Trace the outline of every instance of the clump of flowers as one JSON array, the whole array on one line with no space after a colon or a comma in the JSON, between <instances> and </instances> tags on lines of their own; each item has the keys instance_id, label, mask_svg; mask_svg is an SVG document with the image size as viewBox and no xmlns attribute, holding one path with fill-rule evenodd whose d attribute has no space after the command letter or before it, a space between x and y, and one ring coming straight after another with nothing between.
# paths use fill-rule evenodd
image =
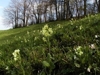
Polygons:
<instances>
[{"instance_id":1,"label":"clump of flowers","mask_svg":"<svg viewBox=\"0 0 100 75\"><path fill-rule=\"evenodd\" d=\"M82 30L83 26L82 25L78 28L81 30Z\"/></svg>"},{"instance_id":2,"label":"clump of flowers","mask_svg":"<svg viewBox=\"0 0 100 75\"><path fill-rule=\"evenodd\" d=\"M16 50L12 53L14 57L15 62L16 61L20 60L20 50L18 49Z\"/></svg>"},{"instance_id":3,"label":"clump of flowers","mask_svg":"<svg viewBox=\"0 0 100 75\"><path fill-rule=\"evenodd\" d=\"M64 27L60 24L57 24L58 29L59 28L63 28Z\"/></svg>"},{"instance_id":4,"label":"clump of flowers","mask_svg":"<svg viewBox=\"0 0 100 75\"><path fill-rule=\"evenodd\" d=\"M29 31L27 31L28 36L29 35Z\"/></svg>"},{"instance_id":5,"label":"clump of flowers","mask_svg":"<svg viewBox=\"0 0 100 75\"><path fill-rule=\"evenodd\" d=\"M42 28L42 32L41 30L42 34L46 37L50 37L53 33L53 32L52 28L49 28L48 25L46 25Z\"/></svg>"},{"instance_id":6,"label":"clump of flowers","mask_svg":"<svg viewBox=\"0 0 100 75\"><path fill-rule=\"evenodd\" d=\"M56 27L61 28L61 25L59 24L56 25L58 26Z\"/></svg>"},{"instance_id":7,"label":"clump of flowers","mask_svg":"<svg viewBox=\"0 0 100 75\"><path fill-rule=\"evenodd\" d=\"M41 32L43 36L42 40L47 43L47 45L50 53L50 48L51 44L50 41L50 37L51 37L53 33L53 29L48 27L47 23L42 29Z\"/></svg>"},{"instance_id":8,"label":"clump of flowers","mask_svg":"<svg viewBox=\"0 0 100 75\"><path fill-rule=\"evenodd\" d=\"M37 37L35 37L34 40L35 41L39 38Z\"/></svg>"},{"instance_id":9,"label":"clump of flowers","mask_svg":"<svg viewBox=\"0 0 100 75\"><path fill-rule=\"evenodd\" d=\"M19 64L23 74L21 75L25 75L25 69L24 71L23 63L21 61L20 50L18 49L16 50L12 53L14 57L14 61L19 61L17 63Z\"/></svg>"},{"instance_id":10,"label":"clump of flowers","mask_svg":"<svg viewBox=\"0 0 100 75\"><path fill-rule=\"evenodd\" d=\"M73 25L73 17L70 21L70 24Z\"/></svg>"},{"instance_id":11,"label":"clump of flowers","mask_svg":"<svg viewBox=\"0 0 100 75\"><path fill-rule=\"evenodd\" d=\"M75 52L76 54L81 56L83 53L82 48L83 47L79 46L75 49Z\"/></svg>"},{"instance_id":12,"label":"clump of flowers","mask_svg":"<svg viewBox=\"0 0 100 75\"><path fill-rule=\"evenodd\" d=\"M45 43L46 41L48 40L44 37L42 38Z\"/></svg>"},{"instance_id":13,"label":"clump of flowers","mask_svg":"<svg viewBox=\"0 0 100 75\"><path fill-rule=\"evenodd\" d=\"M9 67L8 66L4 69L9 70Z\"/></svg>"}]
</instances>

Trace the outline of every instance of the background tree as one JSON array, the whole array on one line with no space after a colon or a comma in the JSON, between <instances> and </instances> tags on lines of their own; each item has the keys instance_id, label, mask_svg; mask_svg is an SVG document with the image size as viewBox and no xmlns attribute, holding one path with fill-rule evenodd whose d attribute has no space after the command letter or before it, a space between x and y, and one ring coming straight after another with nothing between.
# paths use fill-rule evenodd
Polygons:
<instances>
[{"instance_id":1,"label":"background tree","mask_svg":"<svg viewBox=\"0 0 100 75\"><path fill-rule=\"evenodd\" d=\"M27 26L28 25L36 24L37 23L41 23L49 21L62 20L68 20L74 17L79 18L83 17L89 14L94 14L98 12L100 12L100 0L96 0L92 3L90 3L90 0L11 0L10 5L5 9L6 19L10 22L6 22L12 24L14 28Z\"/></svg>"},{"instance_id":2,"label":"background tree","mask_svg":"<svg viewBox=\"0 0 100 75\"><path fill-rule=\"evenodd\" d=\"M88 0L84 0L84 16L86 16L87 12L87 3L86 5L87 1Z\"/></svg>"}]
</instances>

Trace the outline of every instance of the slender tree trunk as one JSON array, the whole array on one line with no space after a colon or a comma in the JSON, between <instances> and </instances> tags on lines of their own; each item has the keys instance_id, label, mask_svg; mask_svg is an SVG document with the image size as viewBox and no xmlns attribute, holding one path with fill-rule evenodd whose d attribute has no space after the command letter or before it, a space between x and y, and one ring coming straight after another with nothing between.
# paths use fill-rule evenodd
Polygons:
<instances>
[{"instance_id":1,"label":"slender tree trunk","mask_svg":"<svg viewBox=\"0 0 100 75\"><path fill-rule=\"evenodd\" d=\"M16 29L17 27L17 23L16 20L17 22L16 18L17 20L16 15L16 10L15 12L15 21L14 24Z\"/></svg>"},{"instance_id":2,"label":"slender tree trunk","mask_svg":"<svg viewBox=\"0 0 100 75\"><path fill-rule=\"evenodd\" d=\"M100 14L100 0L98 2L98 11Z\"/></svg>"},{"instance_id":3,"label":"slender tree trunk","mask_svg":"<svg viewBox=\"0 0 100 75\"><path fill-rule=\"evenodd\" d=\"M39 21L39 18L40 16L38 12L37 15L38 17L36 22L38 25Z\"/></svg>"},{"instance_id":4,"label":"slender tree trunk","mask_svg":"<svg viewBox=\"0 0 100 75\"><path fill-rule=\"evenodd\" d=\"M70 11L69 0L67 0L66 4L67 8L66 17L66 19L69 19L70 12L69 14Z\"/></svg>"},{"instance_id":5,"label":"slender tree trunk","mask_svg":"<svg viewBox=\"0 0 100 75\"><path fill-rule=\"evenodd\" d=\"M66 14L66 0L64 0L64 10L63 15L63 19L65 19L65 14L66 16L65 12Z\"/></svg>"},{"instance_id":6,"label":"slender tree trunk","mask_svg":"<svg viewBox=\"0 0 100 75\"><path fill-rule=\"evenodd\" d=\"M86 5L87 1L88 0L84 0L84 16L86 16L86 11L87 13L86 7L87 9L87 3Z\"/></svg>"},{"instance_id":7,"label":"slender tree trunk","mask_svg":"<svg viewBox=\"0 0 100 75\"><path fill-rule=\"evenodd\" d=\"M56 20L58 20L58 15L57 10L58 12L57 7L57 0L55 0L55 4L54 2L55 6L56 16Z\"/></svg>"},{"instance_id":8,"label":"slender tree trunk","mask_svg":"<svg viewBox=\"0 0 100 75\"><path fill-rule=\"evenodd\" d=\"M18 21L18 12L19 14L18 9L17 7L16 10L17 8L16 13L16 24L19 28Z\"/></svg>"}]
</instances>

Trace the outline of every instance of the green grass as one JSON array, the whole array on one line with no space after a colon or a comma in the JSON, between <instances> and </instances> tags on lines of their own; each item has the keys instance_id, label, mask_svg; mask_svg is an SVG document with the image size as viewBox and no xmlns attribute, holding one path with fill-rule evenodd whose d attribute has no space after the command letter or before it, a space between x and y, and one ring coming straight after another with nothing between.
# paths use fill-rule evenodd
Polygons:
<instances>
[{"instance_id":1,"label":"green grass","mask_svg":"<svg viewBox=\"0 0 100 75\"><path fill-rule=\"evenodd\" d=\"M14 36L24 36L25 33L26 33L28 30L29 32L33 32L34 30L40 30L45 24L48 24L53 26L54 25L55 26L56 24L60 24L64 22L59 22L58 20L57 22L51 22L51 23L49 22L49 23L43 23L43 24L35 24L36 25L28 26L28 27L24 27L24 28L17 28L17 29L3 30L3 31L0 31L0 41L1 41L1 43L3 43L3 41L8 40L9 39L9 40L12 40L13 39L14 40L14 38L13 38ZM65 22L64 23L65 23ZM66 22L67 23L67 22ZM12 36L13 36L13 37ZM9 38L10 38L10 39Z\"/></svg>"},{"instance_id":2,"label":"green grass","mask_svg":"<svg viewBox=\"0 0 100 75\"><path fill-rule=\"evenodd\" d=\"M73 20L73 19L69 21L60 21L37 24L22 28L12 29L8 30L0 31L0 74L9 75L62 75L67 75L71 74L78 75L96 75L100 74L100 45L100 14L95 14L97 15L91 15L87 17L83 18L79 20ZM53 32L50 37L47 37L41 33L42 29L46 24L48 24L49 28L52 28ZM20 61L14 61L14 58L12 54L16 49L20 49L20 53L19 57L22 58L18 60ZM44 37L46 41L43 40ZM8 66L8 70L7 68Z\"/></svg>"}]
</instances>

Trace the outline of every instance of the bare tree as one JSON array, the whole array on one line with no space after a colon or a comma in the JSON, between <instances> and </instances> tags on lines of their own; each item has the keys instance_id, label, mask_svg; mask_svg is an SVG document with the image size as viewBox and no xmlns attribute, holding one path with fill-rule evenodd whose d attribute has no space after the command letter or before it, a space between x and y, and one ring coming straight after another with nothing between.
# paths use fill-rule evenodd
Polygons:
<instances>
[{"instance_id":1,"label":"bare tree","mask_svg":"<svg viewBox=\"0 0 100 75\"><path fill-rule=\"evenodd\" d=\"M100 0L95 0L94 4L89 4L88 1L90 0L11 0L11 2L9 6L5 10L7 20L9 20L8 22L14 25L12 26L16 28L17 27L23 26L21 27L26 26L29 24L41 23L44 22L58 20L63 20L67 19L67 20L73 17L73 16L76 17L81 18L79 17L84 16L90 13L96 13L97 11L100 12Z\"/></svg>"},{"instance_id":2,"label":"bare tree","mask_svg":"<svg viewBox=\"0 0 100 75\"><path fill-rule=\"evenodd\" d=\"M23 26L27 26L28 21L29 17L29 13L30 15L29 11L30 1L28 0L21 0L19 1L20 9L20 15L19 20L20 18L23 22Z\"/></svg>"}]
</instances>

